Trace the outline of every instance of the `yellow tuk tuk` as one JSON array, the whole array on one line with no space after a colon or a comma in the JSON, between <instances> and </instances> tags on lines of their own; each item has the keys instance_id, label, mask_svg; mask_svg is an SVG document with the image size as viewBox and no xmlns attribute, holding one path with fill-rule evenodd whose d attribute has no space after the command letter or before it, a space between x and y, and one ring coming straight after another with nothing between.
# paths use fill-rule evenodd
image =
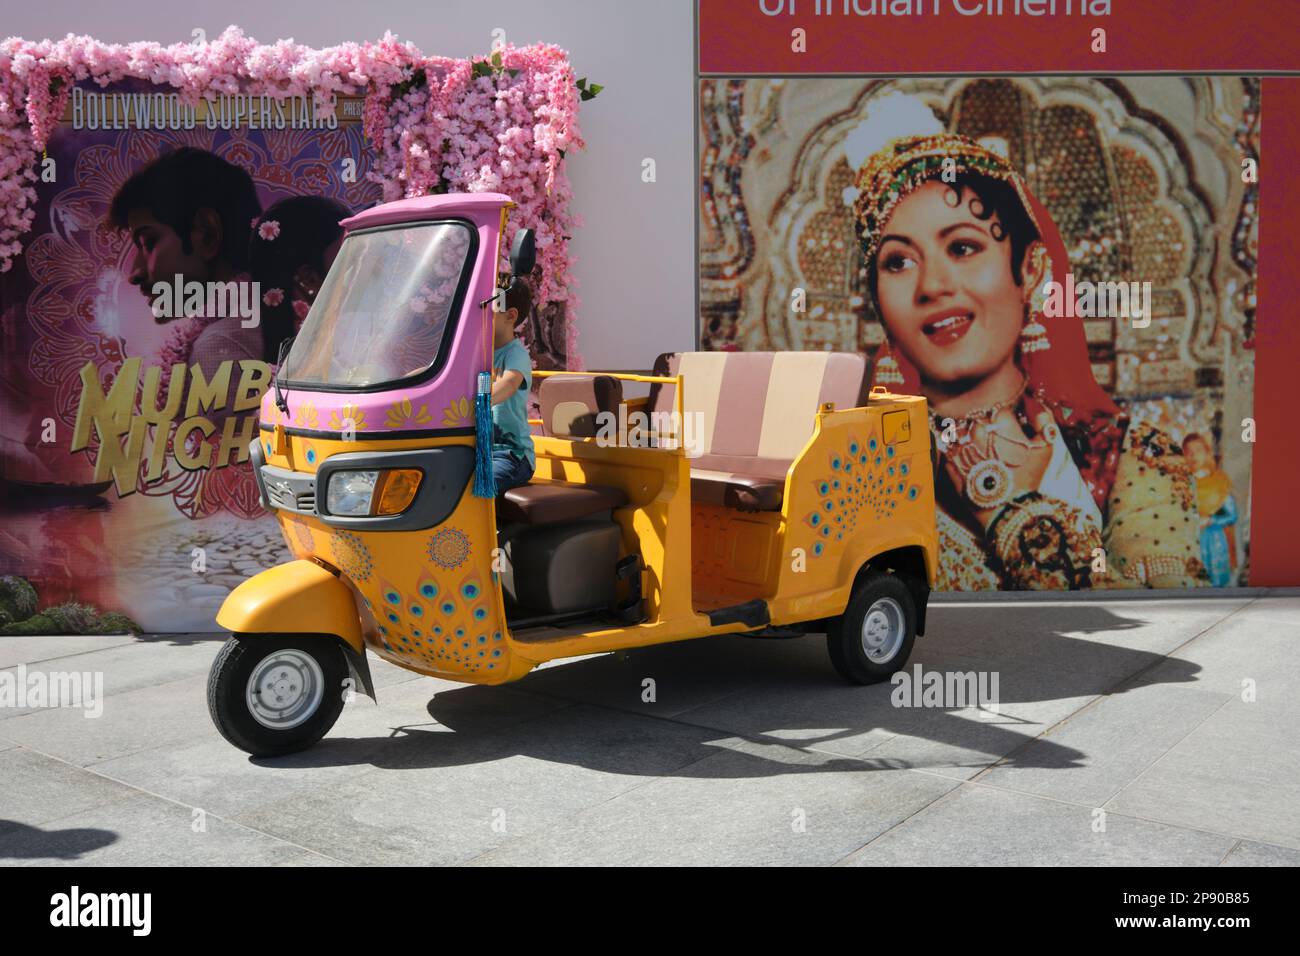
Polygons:
<instances>
[{"instance_id":1,"label":"yellow tuk tuk","mask_svg":"<svg viewBox=\"0 0 1300 956\"><path fill-rule=\"evenodd\" d=\"M540 372L534 480L493 499L473 492L483 433L476 430L476 381L491 359L488 306L496 293L509 198L499 194L429 196L376 206L344 222L347 238L264 403L252 459L264 506L274 512L295 559L257 574L230 593L216 620L233 634L213 664L207 692L216 728L234 745L256 755L284 754L310 746L334 725L350 685L374 697L365 651L415 672L472 683L514 682L545 661L726 633L826 632L832 664L850 682L879 682L903 667L923 624L937 560L930 436L925 399L867 389L868 365L860 355L825 352L698 352L660 355L652 374ZM531 232L519 229L510 258L513 274L532 271ZM630 382L649 386L649 395L623 397Z\"/></svg>"}]
</instances>

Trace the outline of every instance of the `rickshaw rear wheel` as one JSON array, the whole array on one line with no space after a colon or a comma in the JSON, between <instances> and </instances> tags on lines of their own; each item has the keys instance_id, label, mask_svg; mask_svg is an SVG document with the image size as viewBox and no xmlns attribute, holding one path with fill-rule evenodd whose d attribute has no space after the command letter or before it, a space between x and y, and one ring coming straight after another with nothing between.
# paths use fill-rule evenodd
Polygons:
<instances>
[{"instance_id":1,"label":"rickshaw rear wheel","mask_svg":"<svg viewBox=\"0 0 1300 956\"><path fill-rule=\"evenodd\" d=\"M884 681L904 666L911 652L916 632L916 612L911 593L905 583L896 576L872 569L867 571L858 579L843 615L832 620L827 632L828 652L834 667L846 680L863 685Z\"/></svg>"},{"instance_id":2,"label":"rickshaw rear wheel","mask_svg":"<svg viewBox=\"0 0 1300 956\"><path fill-rule=\"evenodd\" d=\"M207 696L210 715L218 731L231 744L257 757L280 756L308 748L332 728L343 708L348 667L342 649L335 638L324 636L296 636L235 634L225 643L214 662L209 675Z\"/></svg>"}]
</instances>

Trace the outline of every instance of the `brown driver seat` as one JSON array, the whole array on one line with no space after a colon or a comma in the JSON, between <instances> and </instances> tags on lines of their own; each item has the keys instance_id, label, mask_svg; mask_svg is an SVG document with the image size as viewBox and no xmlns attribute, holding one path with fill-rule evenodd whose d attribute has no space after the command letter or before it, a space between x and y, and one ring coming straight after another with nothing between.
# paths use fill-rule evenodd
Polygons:
<instances>
[{"instance_id":1,"label":"brown driver seat","mask_svg":"<svg viewBox=\"0 0 1300 956\"><path fill-rule=\"evenodd\" d=\"M627 504L627 496L621 489L610 486L543 480L535 480L526 485L508 491L497 498L497 524L547 525L579 521L602 514ZM558 375L545 377L539 385L543 435L579 439L594 438L600 425L599 415L606 413L616 416L623 397L621 381L612 377L600 375Z\"/></svg>"}]
</instances>

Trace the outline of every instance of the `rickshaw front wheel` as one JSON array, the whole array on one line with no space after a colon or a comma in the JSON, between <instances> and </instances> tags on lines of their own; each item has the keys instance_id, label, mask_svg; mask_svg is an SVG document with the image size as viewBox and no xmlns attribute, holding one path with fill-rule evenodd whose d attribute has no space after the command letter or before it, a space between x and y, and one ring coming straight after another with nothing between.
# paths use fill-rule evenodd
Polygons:
<instances>
[{"instance_id":1,"label":"rickshaw front wheel","mask_svg":"<svg viewBox=\"0 0 1300 956\"><path fill-rule=\"evenodd\" d=\"M208 680L208 710L217 729L231 744L255 756L278 756L302 750L317 742L333 726L343 707L348 669L342 649L332 637L319 636L236 635L227 640L214 662Z\"/></svg>"},{"instance_id":2,"label":"rickshaw front wheel","mask_svg":"<svg viewBox=\"0 0 1300 956\"><path fill-rule=\"evenodd\" d=\"M827 633L828 651L834 667L846 679L857 684L871 684L886 680L905 665L915 640L916 616L914 603L908 586L896 576L872 569L864 573L856 584L843 615L832 620Z\"/></svg>"}]
</instances>

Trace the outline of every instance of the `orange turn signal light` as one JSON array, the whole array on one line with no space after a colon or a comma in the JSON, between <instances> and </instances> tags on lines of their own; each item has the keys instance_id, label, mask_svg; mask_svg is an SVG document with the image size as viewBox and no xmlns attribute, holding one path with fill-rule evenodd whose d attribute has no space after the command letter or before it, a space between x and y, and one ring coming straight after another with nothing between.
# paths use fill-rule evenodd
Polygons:
<instances>
[{"instance_id":1,"label":"orange turn signal light","mask_svg":"<svg viewBox=\"0 0 1300 956\"><path fill-rule=\"evenodd\" d=\"M375 514L380 516L401 514L411 504L419 488L423 475L419 469L393 469L385 471L381 476L380 486L377 490Z\"/></svg>"}]
</instances>

